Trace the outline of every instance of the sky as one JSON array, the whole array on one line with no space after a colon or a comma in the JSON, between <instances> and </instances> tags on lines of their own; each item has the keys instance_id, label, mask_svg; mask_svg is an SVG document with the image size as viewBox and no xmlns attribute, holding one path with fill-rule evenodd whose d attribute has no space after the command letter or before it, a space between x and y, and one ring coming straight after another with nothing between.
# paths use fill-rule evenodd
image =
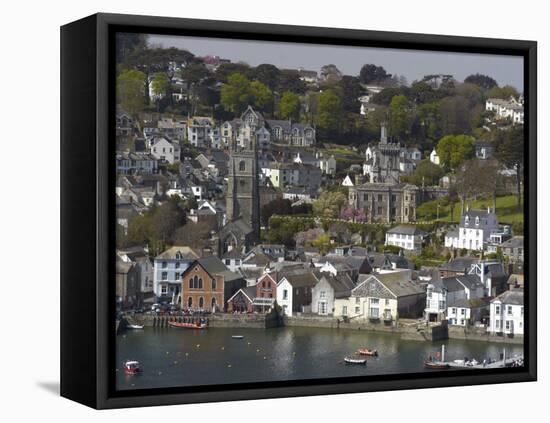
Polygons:
<instances>
[{"instance_id":1,"label":"sky","mask_svg":"<svg viewBox=\"0 0 550 423\"><path fill-rule=\"evenodd\" d=\"M356 47L262 41L241 40L159 35L150 35L149 44L185 49L198 56L216 55L234 62L244 61L253 67L263 63L269 63L281 68L301 68L318 71L323 65L334 64L346 75L358 75L362 65L369 63L384 67L388 73L406 76L409 83L419 79L428 74L450 74L460 81L471 74L480 73L493 77L500 86L511 85L523 93L523 58L518 56L510 56L468 53L451 53L414 50Z\"/></svg>"}]
</instances>

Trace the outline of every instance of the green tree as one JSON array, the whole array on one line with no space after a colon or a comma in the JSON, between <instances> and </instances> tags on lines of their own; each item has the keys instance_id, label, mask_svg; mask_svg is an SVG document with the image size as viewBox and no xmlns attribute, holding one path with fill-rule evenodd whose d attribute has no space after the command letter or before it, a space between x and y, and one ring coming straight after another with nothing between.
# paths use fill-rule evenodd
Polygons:
<instances>
[{"instance_id":1,"label":"green tree","mask_svg":"<svg viewBox=\"0 0 550 423\"><path fill-rule=\"evenodd\" d=\"M389 127L391 135L402 139L407 137L410 132L413 118L410 103L404 95L393 96L389 106Z\"/></svg>"},{"instance_id":2,"label":"green tree","mask_svg":"<svg viewBox=\"0 0 550 423\"><path fill-rule=\"evenodd\" d=\"M256 79L268 87L273 92L278 86L281 74L281 71L275 66L271 64L261 64L256 67L250 71L252 79Z\"/></svg>"},{"instance_id":3,"label":"green tree","mask_svg":"<svg viewBox=\"0 0 550 423\"><path fill-rule=\"evenodd\" d=\"M300 79L300 76L297 71L291 70L282 70L279 79L278 92L281 93L286 91L290 91L300 95L305 94L307 90L307 86L305 82Z\"/></svg>"},{"instance_id":4,"label":"green tree","mask_svg":"<svg viewBox=\"0 0 550 423\"><path fill-rule=\"evenodd\" d=\"M439 166L433 163L429 159L425 159L419 162L415 170L409 178L409 182L416 185L438 185L440 179L444 174L443 169Z\"/></svg>"},{"instance_id":5,"label":"green tree","mask_svg":"<svg viewBox=\"0 0 550 423\"><path fill-rule=\"evenodd\" d=\"M521 209L521 193L522 177L524 170L524 136L523 125L513 127L510 131L499 131L495 142L496 146L495 151L497 159L506 167L515 171L516 181L516 207L519 212Z\"/></svg>"},{"instance_id":6,"label":"green tree","mask_svg":"<svg viewBox=\"0 0 550 423\"><path fill-rule=\"evenodd\" d=\"M261 82L256 80L251 82L249 87L252 100L254 107L262 111L268 111L272 110L273 104L273 93L266 85Z\"/></svg>"},{"instance_id":7,"label":"green tree","mask_svg":"<svg viewBox=\"0 0 550 423\"><path fill-rule=\"evenodd\" d=\"M141 72L137 70L128 70L118 75L116 84L117 94L117 103L137 120L139 112L143 109L145 102L145 92L143 82L145 75Z\"/></svg>"},{"instance_id":8,"label":"green tree","mask_svg":"<svg viewBox=\"0 0 550 423\"><path fill-rule=\"evenodd\" d=\"M292 202L287 199L278 198L273 200L265 205L261 208L261 221L263 225L268 225L270 219L274 214L281 215L287 215L292 214Z\"/></svg>"},{"instance_id":9,"label":"green tree","mask_svg":"<svg viewBox=\"0 0 550 423\"><path fill-rule=\"evenodd\" d=\"M280 113L282 118L287 119L292 119L296 121L299 119L301 106L300 99L298 95L294 93L289 91L285 91L282 96L279 102L279 107Z\"/></svg>"},{"instance_id":10,"label":"green tree","mask_svg":"<svg viewBox=\"0 0 550 423\"><path fill-rule=\"evenodd\" d=\"M220 99L221 103L225 109L236 114L242 113L247 106L252 102L253 98L250 86L250 82L244 74L237 73L229 75L226 84L224 84L221 89L221 97Z\"/></svg>"},{"instance_id":11,"label":"green tree","mask_svg":"<svg viewBox=\"0 0 550 423\"><path fill-rule=\"evenodd\" d=\"M460 164L474 156L475 150L473 137L465 135L447 135L439 140L436 150L442 164L448 170L456 169Z\"/></svg>"},{"instance_id":12,"label":"green tree","mask_svg":"<svg viewBox=\"0 0 550 423\"><path fill-rule=\"evenodd\" d=\"M160 103L161 97L165 96L170 95L170 88L171 84L167 74L163 72L156 73L151 83L151 88L153 92L157 98L157 103L160 108Z\"/></svg>"},{"instance_id":13,"label":"green tree","mask_svg":"<svg viewBox=\"0 0 550 423\"><path fill-rule=\"evenodd\" d=\"M323 192L318 199L313 202L313 210L314 214L321 217L334 218L339 217L340 209L346 204L347 200L346 196L340 192Z\"/></svg>"},{"instance_id":14,"label":"green tree","mask_svg":"<svg viewBox=\"0 0 550 423\"><path fill-rule=\"evenodd\" d=\"M388 74L385 69L381 66L377 66L373 64L364 64L360 70L359 77L360 81L365 84L369 84L370 83L383 81L390 78L392 74Z\"/></svg>"},{"instance_id":15,"label":"green tree","mask_svg":"<svg viewBox=\"0 0 550 423\"><path fill-rule=\"evenodd\" d=\"M330 237L327 233L323 233L319 235L311 243L313 247L319 248L320 252L324 254L328 252L329 251L331 246Z\"/></svg>"},{"instance_id":16,"label":"green tree","mask_svg":"<svg viewBox=\"0 0 550 423\"><path fill-rule=\"evenodd\" d=\"M228 82L229 76L233 74L238 73L248 77L249 72L251 71L249 65L242 63L223 63L215 70L215 79L219 82L225 83Z\"/></svg>"},{"instance_id":17,"label":"green tree","mask_svg":"<svg viewBox=\"0 0 550 423\"><path fill-rule=\"evenodd\" d=\"M489 76L478 73L467 76L464 81L466 83L474 84L478 86L484 90L488 90L494 87L498 86L496 80Z\"/></svg>"},{"instance_id":18,"label":"green tree","mask_svg":"<svg viewBox=\"0 0 550 423\"><path fill-rule=\"evenodd\" d=\"M518 98L519 94L517 90L511 86L507 85L502 87L494 87L489 90L486 94L488 98L498 98L507 100L511 97Z\"/></svg>"},{"instance_id":19,"label":"green tree","mask_svg":"<svg viewBox=\"0 0 550 423\"><path fill-rule=\"evenodd\" d=\"M326 83L330 84L334 84L341 80L343 75L341 71L338 69L336 65L332 64L328 64L321 67L320 71L321 77Z\"/></svg>"},{"instance_id":20,"label":"green tree","mask_svg":"<svg viewBox=\"0 0 550 423\"><path fill-rule=\"evenodd\" d=\"M443 98L440 103L440 123L443 134L469 134L471 129L470 116L470 106L468 100L461 96L452 96Z\"/></svg>"},{"instance_id":21,"label":"green tree","mask_svg":"<svg viewBox=\"0 0 550 423\"><path fill-rule=\"evenodd\" d=\"M343 110L347 112L355 113L359 113L360 107L359 97L364 94L365 91L362 87L360 83L358 78L345 75L338 83L338 88L340 93L340 97Z\"/></svg>"},{"instance_id":22,"label":"green tree","mask_svg":"<svg viewBox=\"0 0 550 423\"><path fill-rule=\"evenodd\" d=\"M332 90L326 90L321 93L319 97L318 112L318 118L317 122L320 128L329 131L336 131L339 127L342 114L342 105L339 96Z\"/></svg>"}]
</instances>

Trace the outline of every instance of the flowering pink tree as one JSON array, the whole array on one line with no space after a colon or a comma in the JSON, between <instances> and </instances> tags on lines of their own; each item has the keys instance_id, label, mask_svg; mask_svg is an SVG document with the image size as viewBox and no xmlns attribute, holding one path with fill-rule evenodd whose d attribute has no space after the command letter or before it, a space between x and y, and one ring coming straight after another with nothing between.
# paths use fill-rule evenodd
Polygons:
<instances>
[{"instance_id":1,"label":"flowering pink tree","mask_svg":"<svg viewBox=\"0 0 550 423\"><path fill-rule=\"evenodd\" d=\"M364 222L368 219L367 218L365 211L362 209L358 209L351 206L347 207L345 207L341 209L340 216L343 219L350 220L354 222Z\"/></svg>"}]
</instances>

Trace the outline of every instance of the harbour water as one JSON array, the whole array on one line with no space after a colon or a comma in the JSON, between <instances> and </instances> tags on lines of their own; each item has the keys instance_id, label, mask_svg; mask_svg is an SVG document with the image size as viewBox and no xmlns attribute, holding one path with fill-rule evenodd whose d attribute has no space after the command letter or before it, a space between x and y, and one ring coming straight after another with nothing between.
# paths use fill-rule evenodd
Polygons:
<instances>
[{"instance_id":1,"label":"harbour water","mask_svg":"<svg viewBox=\"0 0 550 423\"><path fill-rule=\"evenodd\" d=\"M434 342L405 341L391 334L317 328L283 327L264 330L260 329L213 328L206 330L193 330L147 327L143 330L128 330L117 336L117 386L118 390L255 382L278 381L366 375L434 371L424 369L422 361L445 345L447 360L474 358L481 362L484 358L498 359L504 348L507 356L524 354L522 345L515 345L457 340ZM376 348L379 352L379 357L368 358L367 366L347 365L342 361L344 357L352 354L360 347ZM135 376L126 375L121 366L127 358L140 361L143 372ZM233 339L231 335L243 335L243 339Z\"/></svg>"}]
</instances>

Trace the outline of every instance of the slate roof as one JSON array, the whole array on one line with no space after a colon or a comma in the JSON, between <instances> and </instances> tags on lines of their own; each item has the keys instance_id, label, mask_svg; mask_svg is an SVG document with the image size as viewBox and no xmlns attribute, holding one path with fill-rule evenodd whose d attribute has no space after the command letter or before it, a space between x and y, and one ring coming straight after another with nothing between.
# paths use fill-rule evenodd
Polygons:
<instances>
[{"instance_id":1,"label":"slate roof","mask_svg":"<svg viewBox=\"0 0 550 423\"><path fill-rule=\"evenodd\" d=\"M349 276L346 274L335 276L329 273L322 273L320 277L326 280L333 289L335 298L346 298L350 296L351 292L355 285Z\"/></svg>"},{"instance_id":2,"label":"slate roof","mask_svg":"<svg viewBox=\"0 0 550 423\"><path fill-rule=\"evenodd\" d=\"M486 297L482 298L469 299L463 298L457 300L453 303L448 305L448 307L465 308L480 308L488 306L491 299L490 297Z\"/></svg>"},{"instance_id":3,"label":"slate roof","mask_svg":"<svg viewBox=\"0 0 550 423\"><path fill-rule=\"evenodd\" d=\"M478 262L479 260L475 258L467 257L459 257L442 264L439 267L440 270L458 272L465 272L470 269L471 265Z\"/></svg>"},{"instance_id":4,"label":"slate roof","mask_svg":"<svg viewBox=\"0 0 550 423\"><path fill-rule=\"evenodd\" d=\"M176 253L180 252L183 260L194 260L198 258L199 254L191 248L187 246L174 246L159 254L155 259L175 259Z\"/></svg>"},{"instance_id":5,"label":"slate roof","mask_svg":"<svg viewBox=\"0 0 550 423\"><path fill-rule=\"evenodd\" d=\"M506 241L501 244L501 248L523 248L524 244L524 237L522 236L515 236L510 239Z\"/></svg>"},{"instance_id":6,"label":"slate roof","mask_svg":"<svg viewBox=\"0 0 550 423\"><path fill-rule=\"evenodd\" d=\"M223 276L225 282L241 279L241 275L230 271L217 256L209 256L207 257L198 258L197 262L209 273Z\"/></svg>"},{"instance_id":7,"label":"slate roof","mask_svg":"<svg viewBox=\"0 0 550 423\"><path fill-rule=\"evenodd\" d=\"M287 279L290 284L295 288L306 287L311 287L315 286L318 281L318 279L312 270L308 270L297 273L298 272L291 272L285 273L283 277Z\"/></svg>"},{"instance_id":8,"label":"slate roof","mask_svg":"<svg viewBox=\"0 0 550 423\"><path fill-rule=\"evenodd\" d=\"M523 290L509 290L501 294L491 301L492 302L499 301L503 304L510 305L524 305L524 294Z\"/></svg>"},{"instance_id":9,"label":"slate roof","mask_svg":"<svg viewBox=\"0 0 550 423\"><path fill-rule=\"evenodd\" d=\"M398 271L396 272L391 272L382 274L370 275L363 275L359 277L357 286L372 278L377 280L393 293L396 297L400 297L423 294L425 291L424 287L415 283L410 280L410 273L406 271Z\"/></svg>"},{"instance_id":10,"label":"slate roof","mask_svg":"<svg viewBox=\"0 0 550 423\"><path fill-rule=\"evenodd\" d=\"M401 225L396 227L395 227L387 231L387 233L394 234L414 235L423 236L427 236L428 234L427 232L421 229L416 226L410 225Z\"/></svg>"}]
</instances>

